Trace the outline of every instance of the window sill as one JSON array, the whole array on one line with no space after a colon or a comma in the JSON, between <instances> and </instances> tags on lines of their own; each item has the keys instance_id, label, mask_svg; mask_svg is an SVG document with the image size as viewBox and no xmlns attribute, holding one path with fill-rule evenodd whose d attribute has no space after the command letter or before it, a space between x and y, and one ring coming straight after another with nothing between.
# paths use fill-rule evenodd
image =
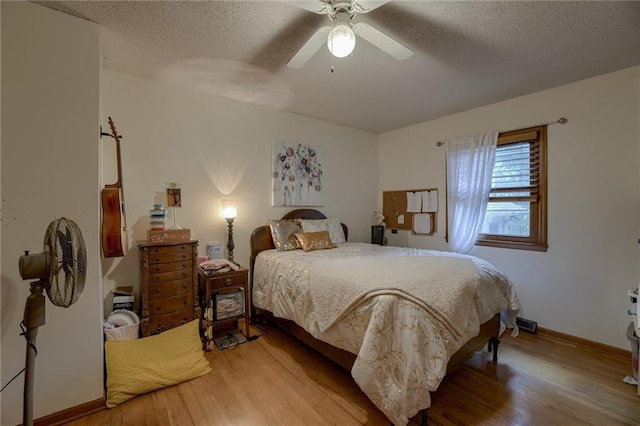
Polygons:
<instances>
[{"instance_id":1,"label":"window sill","mask_svg":"<svg viewBox=\"0 0 640 426\"><path fill-rule=\"evenodd\" d=\"M546 252L548 248L548 244L542 244L530 242L515 241L495 240L488 239L478 239L475 245L480 246L512 249L543 252Z\"/></svg>"}]
</instances>

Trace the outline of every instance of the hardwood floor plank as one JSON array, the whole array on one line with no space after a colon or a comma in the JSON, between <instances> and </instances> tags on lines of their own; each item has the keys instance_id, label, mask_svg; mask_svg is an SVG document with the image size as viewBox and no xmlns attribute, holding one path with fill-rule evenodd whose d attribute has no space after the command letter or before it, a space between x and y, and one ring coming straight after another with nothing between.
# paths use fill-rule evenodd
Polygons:
<instances>
[{"instance_id":1,"label":"hardwood floor plank","mask_svg":"<svg viewBox=\"0 0 640 426\"><path fill-rule=\"evenodd\" d=\"M93 414L69 424L76 426L173 425L179 426L228 425L389 425L389 421L360 390L348 372L275 327L265 326L267 333L258 339L224 351L214 350L205 354L213 369L212 373L188 382L136 398L112 409ZM640 425L640 400L634 386L623 383L622 379L631 372L631 360L619 352L609 353L549 336L521 333L519 337L502 336L497 365L492 363L490 353L479 352L442 382L438 391L432 394L432 405L428 410L430 426L473 425L510 426L529 425ZM419 425L419 414L410 419L410 425Z\"/></svg>"}]
</instances>

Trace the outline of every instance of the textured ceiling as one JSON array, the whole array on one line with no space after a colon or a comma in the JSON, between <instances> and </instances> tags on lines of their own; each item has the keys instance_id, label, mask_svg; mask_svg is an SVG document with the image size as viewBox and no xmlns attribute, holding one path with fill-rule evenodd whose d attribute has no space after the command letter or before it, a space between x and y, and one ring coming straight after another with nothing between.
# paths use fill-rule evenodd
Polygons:
<instances>
[{"instance_id":1,"label":"textured ceiling","mask_svg":"<svg viewBox=\"0 0 640 426\"><path fill-rule=\"evenodd\" d=\"M331 23L327 15L318 15L275 1L46 1L38 3L100 24L104 67L171 83L222 96L293 112L373 132L380 133L503 100L640 64L640 2L516 1L393 1L367 14L357 15L353 22L366 21L416 52L410 59L398 61L359 38L353 53L344 59L332 58L325 46L300 69L287 68L286 63L318 28Z\"/></svg>"}]
</instances>

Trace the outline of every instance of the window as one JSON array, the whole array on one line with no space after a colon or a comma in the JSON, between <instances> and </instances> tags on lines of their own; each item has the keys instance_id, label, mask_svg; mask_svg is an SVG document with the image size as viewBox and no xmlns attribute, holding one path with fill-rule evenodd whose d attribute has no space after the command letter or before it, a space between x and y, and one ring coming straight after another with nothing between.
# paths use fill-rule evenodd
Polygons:
<instances>
[{"instance_id":1,"label":"window","mask_svg":"<svg viewBox=\"0 0 640 426\"><path fill-rule=\"evenodd\" d=\"M490 197L477 245L540 251L547 251L546 202L546 125L532 128L502 133L498 137L495 163L493 171Z\"/></svg>"}]
</instances>

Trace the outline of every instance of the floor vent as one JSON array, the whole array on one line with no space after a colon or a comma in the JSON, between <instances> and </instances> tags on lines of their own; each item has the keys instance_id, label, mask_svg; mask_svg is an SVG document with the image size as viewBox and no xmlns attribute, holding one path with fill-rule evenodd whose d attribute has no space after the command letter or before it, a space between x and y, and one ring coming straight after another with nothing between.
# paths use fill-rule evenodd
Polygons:
<instances>
[{"instance_id":1,"label":"floor vent","mask_svg":"<svg viewBox=\"0 0 640 426\"><path fill-rule=\"evenodd\" d=\"M516 317L516 324L518 325L519 329L533 334L536 334L537 330L537 322L535 321L519 317Z\"/></svg>"}]
</instances>

